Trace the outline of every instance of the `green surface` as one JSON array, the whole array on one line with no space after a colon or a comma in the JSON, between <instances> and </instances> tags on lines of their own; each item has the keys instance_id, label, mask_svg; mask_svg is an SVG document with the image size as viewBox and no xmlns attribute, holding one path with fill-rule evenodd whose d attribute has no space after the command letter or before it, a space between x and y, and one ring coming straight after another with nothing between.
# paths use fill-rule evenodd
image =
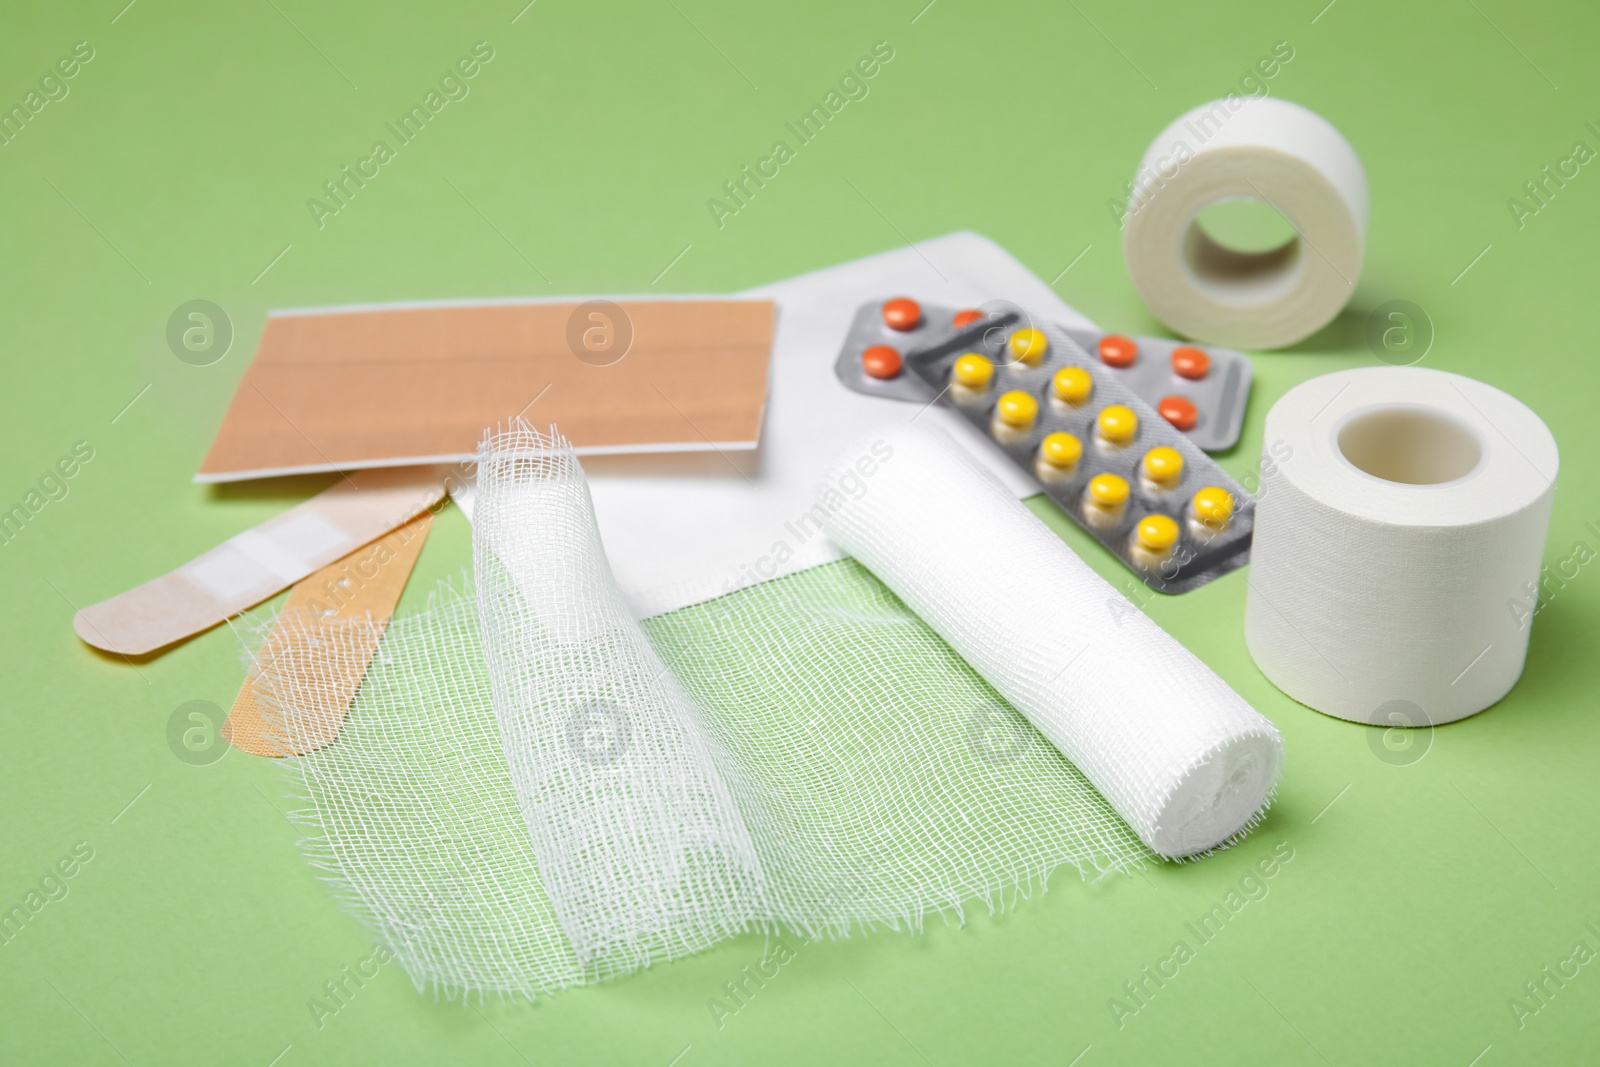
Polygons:
<instances>
[{"instance_id":1,"label":"green surface","mask_svg":"<svg viewBox=\"0 0 1600 1067\"><path fill-rule=\"evenodd\" d=\"M1161 12L1097 0L1019 8L955 1L763 7L663 0L616 11L558 0L355 9L288 0L224 4L9 5L0 42L0 106L10 107L82 39L95 54L0 152L0 314L5 324L0 504L20 503L79 441L94 453L0 552L9 737L0 750L0 907L54 895L0 951L0 1063L423 1063L1048 1062L1582 1062L1600 1035L1600 882L1596 803L1600 494L1596 492L1592 310L1600 182L1589 163L1536 204L1522 186L1600 139L1595 8L1550 2L1168 4ZM237 753L197 766L169 748L168 722L185 701L228 703L240 680L237 641L224 629L135 666L92 653L71 634L70 611L159 573L305 497L321 480L213 491L188 484L270 307L342 302L519 294L738 289L964 227L992 235L1091 317L1134 333L1158 330L1128 284L1109 208L1153 133L1184 109L1230 90L1282 40L1295 50L1267 86L1333 120L1365 158L1374 202L1367 265L1349 312L1294 351L1260 356L1244 441L1224 462L1239 476L1253 468L1264 412L1289 386L1321 372L1376 362L1364 339L1368 312L1394 298L1426 308L1437 335L1422 364L1483 378L1527 402L1549 423L1565 455L1547 552L1553 573L1522 683L1498 708L1418 738L1428 749L1379 758L1371 732L1297 707L1256 672L1242 645L1243 574L1147 609L1283 729L1290 759L1278 806L1243 848L1202 862L1089 885L1063 879L1002 917L906 936L767 948L758 937L532 1007L435 1004L390 963L319 1024L307 1001L373 953L366 932L338 909L297 853L272 767ZM895 53L857 100L719 230L705 203L881 40ZM306 203L481 40L495 53L455 100L320 229ZM223 306L237 335L230 355L202 368L175 359L164 338L169 314L193 298ZM469 561L467 524L447 510L425 551L407 603ZM1120 1029L1106 1003L1183 940L1193 956ZM1273 878L1204 945L1187 929L1277 848ZM771 977L732 1015L707 1006L767 952ZM1065 537L1114 581L1122 576L1082 535Z\"/></svg>"}]
</instances>

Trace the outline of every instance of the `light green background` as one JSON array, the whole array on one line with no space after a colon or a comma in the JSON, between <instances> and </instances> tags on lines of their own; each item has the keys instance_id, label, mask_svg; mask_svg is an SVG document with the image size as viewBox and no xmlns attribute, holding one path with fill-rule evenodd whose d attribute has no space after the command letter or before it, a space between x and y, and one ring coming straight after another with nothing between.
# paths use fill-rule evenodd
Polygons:
<instances>
[{"instance_id":1,"label":"light green background","mask_svg":"<svg viewBox=\"0 0 1600 1067\"><path fill-rule=\"evenodd\" d=\"M1244 573L1147 610L1282 728L1290 760L1277 806L1243 847L1203 862L1090 885L1063 873L1049 893L958 927L805 946L719 1030L706 1002L764 952L760 937L534 1006L435 1004L390 964L319 1029L306 1002L371 947L298 856L274 767L240 753L192 767L168 749L168 717L194 698L227 705L241 678L237 643L225 628L134 667L89 651L70 631L71 611L164 571L307 495L321 480L215 490L188 483L270 308L343 302L557 293L736 290L964 227L991 235L1047 280L1069 303L1131 333L1159 331L1129 285L1108 207L1155 131L1187 107L1228 91L1281 40L1295 51L1269 88L1332 119L1366 160L1373 206L1366 268L1349 311L1294 351L1260 355L1244 441L1222 461L1239 476L1252 468L1267 407L1309 376L1376 362L1363 339L1367 312L1396 297L1425 307L1438 334L1423 364L1483 378L1527 402L1551 425L1564 457L1546 556L1555 566L1581 541L1600 549L1593 316L1600 174L1589 164L1519 229L1506 202L1580 140L1600 149L1599 13L1590 4L1469 0L1402 5L1361 0L1137 5L1095 0L1016 6L954 0L761 6L670 0L615 6L543 0L399 6L101 0L92 4L8 5L0 38L0 104L10 106L80 39L96 56L0 155L0 321L3 332L0 504L9 509L79 440L95 456L1 553L6 737L0 748L0 908L16 903L80 840L95 856L0 953L0 1061L8 1063L675 1063L1312 1062L1548 1063L1593 1060L1600 1030L1600 961L1587 964L1519 1029L1507 1001L1583 941L1600 951L1596 692L1600 563L1578 567L1537 618L1525 679L1496 709L1434 732L1418 762L1380 760L1367 729L1321 717L1278 694L1251 664L1241 639ZM496 50L462 102L453 103L320 230L305 203L480 39ZM870 88L720 230L705 203L879 40L896 51ZM1295 858L1119 1030L1106 1002L1170 947L1280 841ZM168 314L195 297L223 305L238 332L230 355L209 368L180 363L163 340ZM469 562L467 523L449 509L426 548L405 604ZM1122 575L1088 539L1057 523L1102 574Z\"/></svg>"}]
</instances>

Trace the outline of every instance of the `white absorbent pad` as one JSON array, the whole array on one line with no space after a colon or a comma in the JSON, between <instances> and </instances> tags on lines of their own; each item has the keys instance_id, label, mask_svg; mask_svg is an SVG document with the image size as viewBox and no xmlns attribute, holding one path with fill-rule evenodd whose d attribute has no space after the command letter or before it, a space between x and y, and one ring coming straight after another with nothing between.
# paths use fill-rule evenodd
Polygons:
<instances>
[{"instance_id":1,"label":"white absorbent pad","mask_svg":"<svg viewBox=\"0 0 1600 1067\"><path fill-rule=\"evenodd\" d=\"M1090 572L1003 488L951 445L899 429L861 497L826 513L837 534L867 562L843 558L637 623L618 590L601 545L583 471L563 441L519 426L486 440L481 456L473 590L441 589L427 611L391 621L336 743L285 761L304 806L312 857L423 990L536 996L694 952L738 931L787 928L808 936L919 927L931 913L958 918L969 901L1002 909L1066 864L1083 875L1132 868L1161 853L1184 856L1242 831L1265 801L1280 762L1276 733L1211 674ZM288 642L289 654L259 666L262 698L278 712L288 744L317 734L329 686L368 645L345 624L283 618L279 625L316 627L315 640ZM929 487L1012 573L996 561L974 579L948 566L952 516L926 522ZM1000 618L1000 600L1022 611L1023 627ZM1094 645L1077 663L1065 659L1081 639Z\"/></svg>"},{"instance_id":2,"label":"white absorbent pad","mask_svg":"<svg viewBox=\"0 0 1600 1067\"><path fill-rule=\"evenodd\" d=\"M843 555L824 534L796 522L811 507L815 477L830 458L869 428L895 420L940 427L965 444L1021 498L1041 492L1038 484L955 411L854 393L838 380L832 368L852 318L863 303L902 294L943 306L1016 305L1036 320L1093 330L1093 324L997 243L974 232L957 232L748 290L738 296L774 300L778 314L759 452L640 457L585 457L600 530L619 586L640 619L839 558ZM452 483L452 494L470 519L473 507L470 489ZM1061 263L1068 264L1080 249L1062 249ZM538 419L537 404L527 416Z\"/></svg>"}]
</instances>

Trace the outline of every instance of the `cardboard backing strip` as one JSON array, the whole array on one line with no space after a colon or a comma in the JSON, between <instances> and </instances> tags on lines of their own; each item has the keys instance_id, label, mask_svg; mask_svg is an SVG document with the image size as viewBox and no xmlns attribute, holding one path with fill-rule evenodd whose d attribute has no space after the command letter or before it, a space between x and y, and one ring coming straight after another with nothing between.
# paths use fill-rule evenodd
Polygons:
<instances>
[{"instance_id":1,"label":"cardboard backing strip","mask_svg":"<svg viewBox=\"0 0 1600 1067\"><path fill-rule=\"evenodd\" d=\"M198 633L263 601L314 572L396 528L435 505L445 494L444 474L440 469L415 467L357 471L311 499L229 540L169 573L76 613L74 630L87 643L115 654L142 655Z\"/></svg>"},{"instance_id":2,"label":"cardboard backing strip","mask_svg":"<svg viewBox=\"0 0 1600 1067\"><path fill-rule=\"evenodd\" d=\"M754 449L758 441L775 325L775 308L771 301L711 299L661 300L618 298L620 303L495 303L377 307L277 312L268 317L255 357L242 379L195 480L221 481L295 472L448 462L469 458L484 430L522 414L541 424L558 424L580 454Z\"/></svg>"},{"instance_id":3,"label":"cardboard backing strip","mask_svg":"<svg viewBox=\"0 0 1600 1067\"><path fill-rule=\"evenodd\" d=\"M254 687L259 672L252 666L223 726L222 734L236 748L261 756L301 755L335 741L388 621L396 607L431 527L432 513L424 512L393 532L301 580L292 588L279 619L295 619L295 624L275 627L258 653L257 662L269 664L296 651L290 646L317 640L303 620L339 625L364 618L372 620L371 628L347 627L340 641L342 655L327 660L335 672L326 679L328 689L318 707L318 721L297 726L293 748Z\"/></svg>"}]
</instances>

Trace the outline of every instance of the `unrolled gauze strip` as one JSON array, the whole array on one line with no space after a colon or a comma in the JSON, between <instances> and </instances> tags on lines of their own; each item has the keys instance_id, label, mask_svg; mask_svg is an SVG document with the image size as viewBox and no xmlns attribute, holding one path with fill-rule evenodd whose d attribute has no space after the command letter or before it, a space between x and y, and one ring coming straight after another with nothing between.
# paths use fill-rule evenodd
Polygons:
<instances>
[{"instance_id":1,"label":"unrolled gauze strip","mask_svg":"<svg viewBox=\"0 0 1600 1067\"><path fill-rule=\"evenodd\" d=\"M508 431L488 436L480 448L474 547L484 651L508 767L539 863L539 875L586 977L599 979L704 948L766 916L765 879L745 825L697 710L645 638L617 591L594 522L586 483L570 445L559 436L540 434L519 421Z\"/></svg>"},{"instance_id":2,"label":"unrolled gauze strip","mask_svg":"<svg viewBox=\"0 0 1600 1067\"><path fill-rule=\"evenodd\" d=\"M836 458L819 498L830 538L870 569L1086 775L1149 847L1168 858L1192 855L1223 844L1251 826L1269 802L1282 765L1282 742L1275 728L1208 668L1105 582L961 448L939 433L898 426L861 440Z\"/></svg>"}]
</instances>

